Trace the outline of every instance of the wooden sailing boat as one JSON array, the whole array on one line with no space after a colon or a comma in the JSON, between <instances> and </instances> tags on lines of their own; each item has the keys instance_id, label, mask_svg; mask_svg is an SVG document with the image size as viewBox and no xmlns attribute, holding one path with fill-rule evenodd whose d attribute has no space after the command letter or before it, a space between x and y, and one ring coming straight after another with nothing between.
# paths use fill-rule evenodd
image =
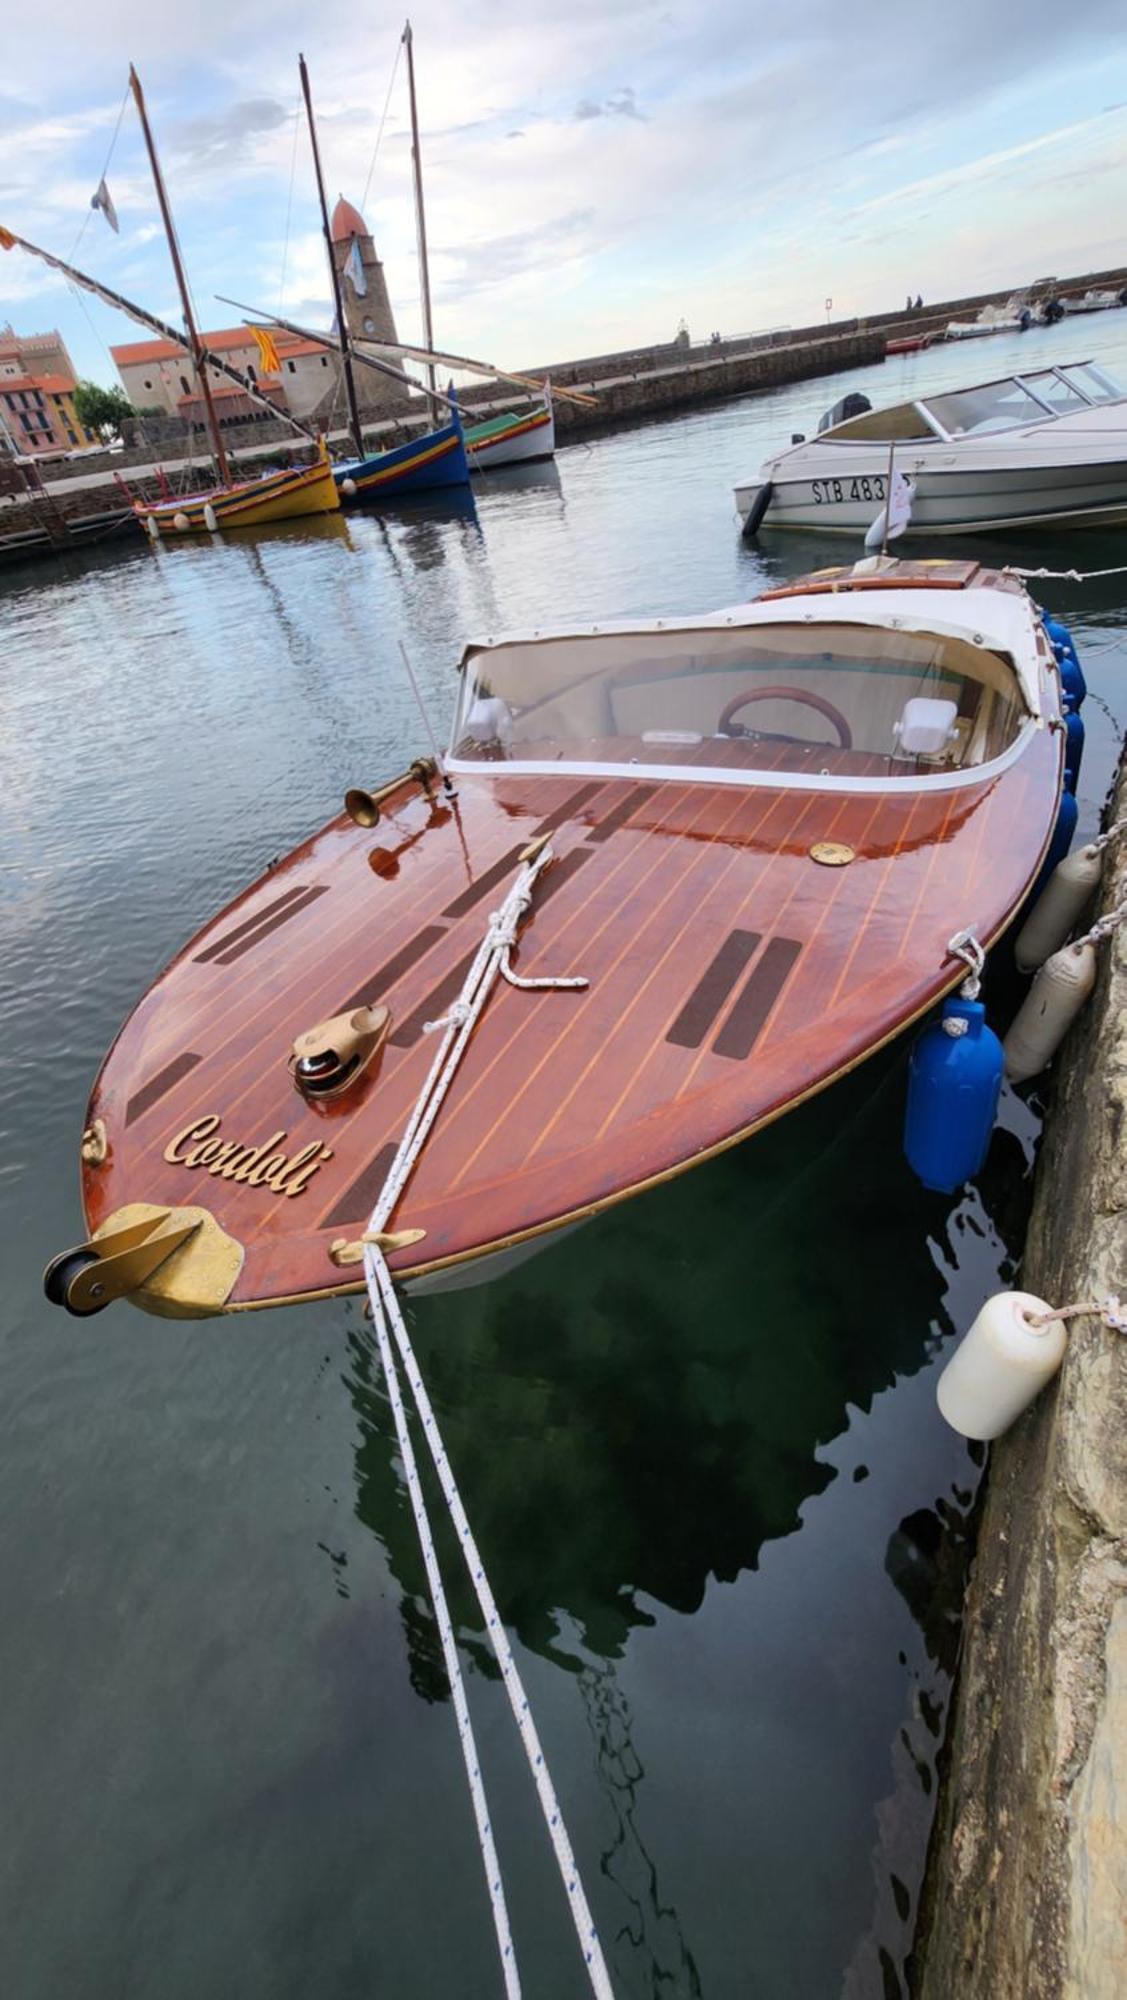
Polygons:
<instances>
[{"instance_id":1,"label":"wooden sailing boat","mask_svg":"<svg viewBox=\"0 0 1127 2000\"><path fill-rule=\"evenodd\" d=\"M335 463L332 474L341 493L347 500L391 500L446 486L467 484L470 477L457 401L448 397L452 414L447 424L403 445L373 454L365 452L353 367L353 352L333 244L307 65L303 54L299 64L336 316L337 341L349 410L349 423L355 457ZM436 408L432 367L430 373L432 414ZM383 372L398 376L398 371L377 364ZM429 295L427 303L427 333L429 341Z\"/></svg>"},{"instance_id":2,"label":"wooden sailing boat","mask_svg":"<svg viewBox=\"0 0 1127 2000\"><path fill-rule=\"evenodd\" d=\"M1034 606L1016 580L967 563L913 565L879 557L702 617L553 629L484 640L465 648L444 793L430 759L374 792L349 793L346 811L253 884L184 948L128 1019L94 1083L82 1145L82 1194L89 1240L50 1267L48 1296L83 1313L122 1295L173 1316L242 1310L363 1288L361 1239L433 1060L427 1029L463 998L495 911L523 869L540 868L513 951L518 984L498 983L468 1036L460 1068L395 1205L385 1244L397 1279L442 1282L475 1263L479 1272L740 1140L864 1059L961 981L952 935L969 928L986 947L1008 926L1036 878L1056 823L1063 765L1059 675ZM583 990L520 991L520 979L578 974Z\"/></svg>"},{"instance_id":3,"label":"wooden sailing boat","mask_svg":"<svg viewBox=\"0 0 1127 2000\"><path fill-rule=\"evenodd\" d=\"M472 472L489 472L512 464L533 462L553 457L555 449L555 425L550 386L545 385L543 402L522 413L511 411L466 428L465 444Z\"/></svg>"},{"instance_id":4,"label":"wooden sailing boat","mask_svg":"<svg viewBox=\"0 0 1127 2000\"><path fill-rule=\"evenodd\" d=\"M139 78L131 65L130 82L149 157L158 203L180 296L188 340L200 388L219 483L214 490L189 497L151 503L137 502L133 508L142 526L154 537L196 533L224 526L257 526L301 515L334 511L340 504L323 440L319 443L317 461L310 467L289 468L247 481L234 480L214 405L204 346L197 329L166 190Z\"/></svg>"}]
</instances>

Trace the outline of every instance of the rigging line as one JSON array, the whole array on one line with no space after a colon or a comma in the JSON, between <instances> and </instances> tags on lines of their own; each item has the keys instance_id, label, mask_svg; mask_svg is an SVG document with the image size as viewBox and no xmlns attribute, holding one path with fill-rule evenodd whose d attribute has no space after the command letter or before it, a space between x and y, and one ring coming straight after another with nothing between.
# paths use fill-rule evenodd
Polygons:
<instances>
[{"instance_id":1,"label":"rigging line","mask_svg":"<svg viewBox=\"0 0 1127 2000\"><path fill-rule=\"evenodd\" d=\"M401 36L397 43L395 56L376 139L360 204L361 214L365 211L367 199L381 144L403 45Z\"/></svg>"},{"instance_id":2,"label":"rigging line","mask_svg":"<svg viewBox=\"0 0 1127 2000\"><path fill-rule=\"evenodd\" d=\"M279 286L278 304L277 311L281 313L284 301L286 279L288 266L288 250L290 237L291 219L296 163L297 140L300 122L300 91L295 102L293 139L291 151L291 164L287 205L281 276Z\"/></svg>"},{"instance_id":3,"label":"rigging line","mask_svg":"<svg viewBox=\"0 0 1127 2000\"><path fill-rule=\"evenodd\" d=\"M126 106L130 93L130 86L127 80L112 137L99 178L98 186L104 180L109 167L119 134ZM88 225L93 209L88 202L84 217L68 256L68 261L72 260Z\"/></svg>"}]
</instances>

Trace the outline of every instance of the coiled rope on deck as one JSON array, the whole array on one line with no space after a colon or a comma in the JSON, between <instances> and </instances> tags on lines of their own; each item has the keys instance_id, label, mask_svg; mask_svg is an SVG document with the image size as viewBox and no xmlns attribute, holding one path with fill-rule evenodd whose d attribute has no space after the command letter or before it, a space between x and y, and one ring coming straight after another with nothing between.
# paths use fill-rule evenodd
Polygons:
<instances>
[{"instance_id":1,"label":"coiled rope on deck","mask_svg":"<svg viewBox=\"0 0 1127 2000\"><path fill-rule=\"evenodd\" d=\"M521 1993L506 1905L457 1649L410 1437L398 1375L396 1349L413 1396L440 1485L458 1537L529 1764L561 1876L591 1987L598 2000L614 2000L610 1979L563 1817L511 1648L453 1474L386 1261L386 1225L419 1156L498 976L524 990L586 987L582 977L521 978L508 963L523 918L531 904L536 879L553 858L547 842L526 851L519 874L499 910L493 913L455 1004L441 1020L426 1027L443 1036L362 1239L364 1269L378 1347L388 1387L401 1457L439 1629L471 1794L507 1995L513 2000Z\"/></svg>"}]
</instances>

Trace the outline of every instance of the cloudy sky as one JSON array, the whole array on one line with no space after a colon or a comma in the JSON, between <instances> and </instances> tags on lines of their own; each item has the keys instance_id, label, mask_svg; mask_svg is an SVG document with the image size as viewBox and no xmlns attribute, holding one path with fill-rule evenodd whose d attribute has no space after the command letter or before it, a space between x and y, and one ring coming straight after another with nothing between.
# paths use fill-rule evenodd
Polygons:
<instances>
[{"instance_id":1,"label":"cloudy sky","mask_svg":"<svg viewBox=\"0 0 1127 2000\"><path fill-rule=\"evenodd\" d=\"M733 0L424 0L413 12L437 338L508 365L544 363L672 336L682 316L695 337L815 320L899 303L910 289L930 298L1127 262L1127 58L1121 0L951 0L932 10L874 0L795 0L774 8ZM131 58L142 76L199 310L206 326L233 323L219 292L325 326L327 289L306 134L298 118L297 50L310 62L329 189L362 204L385 264L400 331L419 335L404 63L391 82L402 18L338 0L100 0L97 7L40 0L6 19L0 85L0 220L172 319L180 317L132 105L126 105L106 175L122 224L118 239L88 206L113 139ZM0 255L0 317L26 332L59 325L81 373L112 381L107 346L143 335L92 301L86 309L43 267L15 252Z\"/></svg>"}]
</instances>

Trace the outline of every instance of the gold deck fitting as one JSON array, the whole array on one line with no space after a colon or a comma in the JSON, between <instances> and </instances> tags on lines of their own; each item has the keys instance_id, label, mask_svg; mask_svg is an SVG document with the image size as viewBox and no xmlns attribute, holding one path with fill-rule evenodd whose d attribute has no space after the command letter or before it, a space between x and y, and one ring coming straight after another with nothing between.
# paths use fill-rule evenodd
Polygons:
<instances>
[{"instance_id":1,"label":"gold deck fitting","mask_svg":"<svg viewBox=\"0 0 1127 2000\"><path fill-rule=\"evenodd\" d=\"M365 1243L371 1243L386 1253L412 1245L425 1237L425 1229L405 1229L391 1232L383 1231L366 1232L360 1239L353 1241L343 1238L336 1239L330 1246L329 1255L332 1262L339 1267L356 1264L362 1262Z\"/></svg>"},{"instance_id":2,"label":"gold deck fitting","mask_svg":"<svg viewBox=\"0 0 1127 2000\"><path fill-rule=\"evenodd\" d=\"M371 829L380 821L382 804L406 783L413 781L419 784L428 800L433 798L432 786L438 775L434 758L421 758L413 761L407 771L373 792L360 787L352 787L346 791L344 805L346 813L360 827Z\"/></svg>"},{"instance_id":3,"label":"gold deck fitting","mask_svg":"<svg viewBox=\"0 0 1127 2000\"><path fill-rule=\"evenodd\" d=\"M169 1208L134 1202L117 1211L85 1242L51 1261L44 1278L48 1297L80 1317L96 1313L118 1298L128 1298L145 1309L172 1317L205 1317L222 1309L242 1268L244 1249L219 1226L208 1210L199 1207Z\"/></svg>"},{"instance_id":4,"label":"gold deck fitting","mask_svg":"<svg viewBox=\"0 0 1127 2000\"><path fill-rule=\"evenodd\" d=\"M108 1140L104 1122L99 1118L83 1131L79 1153L83 1161L91 1165L102 1165L108 1155Z\"/></svg>"},{"instance_id":5,"label":"gold deck fitting","mask_svg":"<svg viewBox=\"0 0 1127 2000\"><path fill-rule=\"evenodd\" d=\"M814 843L809 850L810 858L821 865L837 867L849 864L856 858L856 851L848 844L828 841Z\"/></svg>"}]
</instances>

